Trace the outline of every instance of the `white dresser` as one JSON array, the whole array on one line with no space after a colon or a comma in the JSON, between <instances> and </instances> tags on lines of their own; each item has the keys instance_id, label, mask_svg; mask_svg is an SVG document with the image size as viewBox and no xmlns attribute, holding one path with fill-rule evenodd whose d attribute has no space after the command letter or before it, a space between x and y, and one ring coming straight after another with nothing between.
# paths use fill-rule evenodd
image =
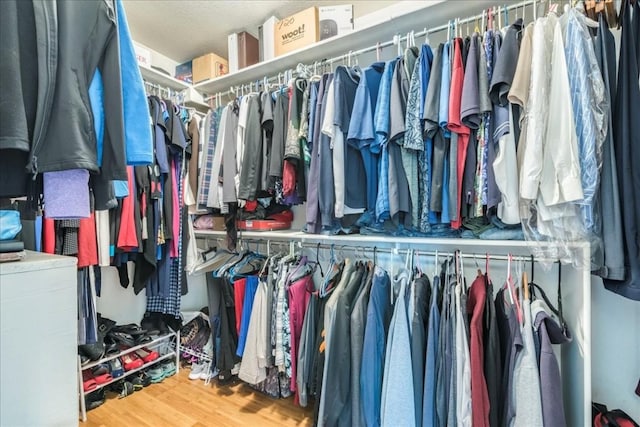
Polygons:
<instances>
[{"instance_id":1,"label":"white dresser","mask_svg":"<svg viewBox=\"0 0 640 427\"><path fill-rule=\"evenodd\" d=\"M78 423L77 332L77 258L44 254L28 251L24 261L0 264L0 426L18 427L45 426L72 426Z\"/></svg>"}]
</instances>

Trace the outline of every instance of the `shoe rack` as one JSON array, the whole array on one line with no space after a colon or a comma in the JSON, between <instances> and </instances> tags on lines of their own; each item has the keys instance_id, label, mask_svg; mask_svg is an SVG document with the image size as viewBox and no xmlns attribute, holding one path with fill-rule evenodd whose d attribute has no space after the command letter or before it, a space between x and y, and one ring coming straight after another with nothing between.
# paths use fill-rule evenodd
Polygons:
<instances>
[{"instance_id":1,"label":"shoe rack","mask_svg":"<svg viewBox=\"0 0 640 427\"><path fill-rule=\"evenodd\" d=\"M180 336L179 331L159 336L152 341L128 348L116 354L110 355L81 366L80 359L78 355L79 406L80 404L80 418L85 423L87 419L87 413L85 397L90 394L148 368L165 360L174 359L176 367L176 375L179 370L179 348ZM157 351L160 354L158 358L143 365L137 368L129 370L124 370L123 374L108 381L97 385L94 389L85 392L83 386L83 372L84 372L102 364L129 355L142 348L146 348Z\"/></svg>"}]
</instances>

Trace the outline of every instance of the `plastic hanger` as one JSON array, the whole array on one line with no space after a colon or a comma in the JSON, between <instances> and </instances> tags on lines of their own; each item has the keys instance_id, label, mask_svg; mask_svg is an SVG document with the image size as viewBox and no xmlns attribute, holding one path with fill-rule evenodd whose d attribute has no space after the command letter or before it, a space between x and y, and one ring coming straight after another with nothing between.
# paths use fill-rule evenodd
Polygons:
<instances>
[{"instance_id":1,"label":"plastic hanger","mask_svg":"<svg viewBox=\"0 0 640 427\"><path fill-rule=\"evenodd\" d=\"M430 44L429 32L431 32L425 26L424 30L425 36L425 40L424 42L425 44L430 46L431 42Z\"/></svg>"}]
</instances>

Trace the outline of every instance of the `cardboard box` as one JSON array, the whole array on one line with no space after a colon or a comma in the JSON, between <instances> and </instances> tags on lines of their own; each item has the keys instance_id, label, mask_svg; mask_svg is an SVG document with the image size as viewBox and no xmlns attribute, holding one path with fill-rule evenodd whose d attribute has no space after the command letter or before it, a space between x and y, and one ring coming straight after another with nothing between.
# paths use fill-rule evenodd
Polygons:
<instances>
[{"instance_id":1,"label":"cardboard box","mask_svg":"<svg viewBox=\"0 0 640 427\"><path fill-rule=\"evenodd\" d=\"M151 56L151 51L134 42L134 49L138 64L138 65L143 66L147 68L151 68L152 61Z\"/></svg>"},{"instance_id":2,"label":"cardboard box","mask_svg":"<svg viewBox=\"0 0 640 427\"><path fill-rule=\"evenodd\" d=\"M229 71L231 73L237 72L239 70L255 64L259 62L259 42L257 38L245 31L237 33L233 33L228 36Z\"/></svg>"},{"instance_id":3,"label":"cardboard box","mask_svg":"<svg viewBox=\"0 0 640 427\"><path fill-rule=\"evenodd\" d=\"M175 73L175 78L177 79L192 84L193 80L192 61L188 61L183 63L176 66Z\"/></svg>"},{"instance_id":4,"label":"cardboard box","mask_svg":"<svg viewBox=\"0 0 640 427\"><path fill-rule=\"evenodd\" d=\"M349 4L342 4L344 5L328 6L323 6L319 7L319 25L320 41L337 35L341 35L349 32L353 30L353 5Z\"/></svg>"},{"instance_id":5,"label":"cardboard box","mask_svg":"<svg viewBox=\"0 0 640 427\"><path fill-rule=\"evenodd\" d=\"M276 23L274 31L275 47L275 55L279 56L304 47L319 41L318 10L316 7L312 7L280 20Z\"/></svg>"},{"instance_id":6,"label":"cardboard box","mask_svg":"<svg viewBox=\"0 0 640 427\"><path fill-rule=\"evenodd\" d=\"M228 73L228 64L227 60L213 53L210 53L193 59L192 64L193 84L198 83L202 81L219 77Z\"/></svg>"}]
</instances>

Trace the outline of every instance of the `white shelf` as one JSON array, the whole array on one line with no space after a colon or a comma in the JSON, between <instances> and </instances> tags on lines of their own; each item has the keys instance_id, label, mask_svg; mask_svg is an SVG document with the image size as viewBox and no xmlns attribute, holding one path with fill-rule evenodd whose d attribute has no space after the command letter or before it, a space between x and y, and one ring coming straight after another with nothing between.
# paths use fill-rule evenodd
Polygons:
<instances>
[{"instance_id":1,"label":"white shelf","mask_svg":"<svg viewBox=\"0 0 640 427\"><path fill-rule=\"evenodd\" d=\"M174 78L152 68L141 66L139 68L141 72L143 79L151 83L157 84L161 86L180 91L188 89L192 86L190 84Z\"/></svg>"},{"instance_id":2,"label":"white shelf","mask_svg":"<svg viewBox=\"0 0 640 427\"><path fill-rule=\"evenodd\" d=\"M385 248L392 247L399 248L426 247L433 250L450 250L454 248L464 251L483 253L490 250L495 253L511 253L515 255L529 255L531 250L539 243L530 241L512 240L489 240L454 238L399 237L386 235L323 235L311 234L295 231L274 231L270 232L240 231L237 236L240 240L244 239L257 241L287 241L316 244L318 243L327 245L334 244L338 247L342 245L349 246L356 245L360 246ZM195 235L200 238L221 239L226 237L226 231L202 230L195 230ZM570 245L576 249L588 247L588 242L575 242ZM547 243L547 247L552 248L554 243Z\"/></svg>"},{"instance_id":3,"label":"white shelf","mask_svg":"<svg viewBox=\"0 0 640 427\"><path fill-rule=\"evenodd\" d=\"M463 1L431 0L419 3L417 8L408 7L402 12L388 17L386 21L377 23L346 34L330 38L290 53L242 69L237 72L199 83L193 86L199 91L211 95L219 92L226 91L229 87L254 82L261 79L265 76L270 76L287 69L294 68L299 63L309 64L370 46L376 43L391 40L395 34L405 35L409 31L418 30L443 24L449 20L458 17L465 17L480 12L485 8L495 5L495 0L485 0Z\"/></svg>"}]
</instances>

